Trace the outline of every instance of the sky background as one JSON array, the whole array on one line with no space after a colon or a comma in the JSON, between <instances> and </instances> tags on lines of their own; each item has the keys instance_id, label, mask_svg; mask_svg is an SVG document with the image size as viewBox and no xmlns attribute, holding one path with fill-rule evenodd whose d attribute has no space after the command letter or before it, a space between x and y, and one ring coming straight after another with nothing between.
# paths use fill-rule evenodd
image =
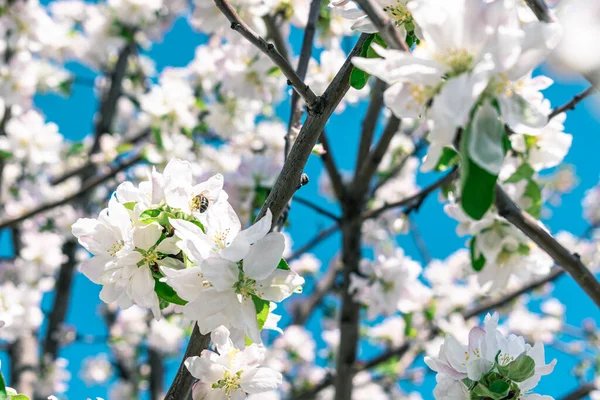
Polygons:
<instances>
[{"instance_id":1,"label":"sky background","mask_svg":"<svg viewBox=\"0 0 600 400\"><path fill-rule=\"evenodd\" d=\"M600 170L595 151L600 145L597 114L598 104L595 99L588 99L574 111L569 112L565 131L574 135L573 145L565 161L575 166L579 184L573 191L563 197L561 206L553 208L551 217L544 221L554 233L564 229L578 236L588 227L582 216L581 200L586 190L597 184ZM36 97L35 104L46 114L47 120L57 123L60 131L68 139L79 140L92 132L92 123L98 104L91 87L75 84L70 98L54 95L41 95ZM456 236L456 222L444 214L441 204L436 196L430 196L413 218L432 256L441 260L464 246L466 238ZM162 40L146 52L155 62L158 72L168 66L183 67L194 58L195 48L206 41L206 36L193 32L185 19L179 19ZM339 115L334 115L326 127L337 164L344 171L353 171L361 122L366 107L365 102ZM89 281L80 273L74 279L73 299L68 315L68 323L77 326L80 334L107 335L105 324L97 312L100 302L98 295L100 288ZM60 355L68 360L72 378L66 395L71 399L107 397L107 388L98 386L87 387L77 375L83 358L110 350L106 345L74 343L62 349ZM582 320L589 318L598 321L599 311L568 276L558 280L555 294L567 307L566 321L572 325L580 325ZM547 361L557 357L558 363L552 376L543 378L536 392L558 397L570 391L577 385L570 372L575 362L573 358L547 347ZM332 223L297 203L292 209L290 232L296 247L306 243L320 229ZM554 106L563 104L586 87L585 82L560 78L548 69L544 68L535 74L543 73L555 79L555 85L544 92ZM321 162L312 155L305 170L311 179L310 184L300 190L298 195L315 201L333 211L337 211L336 206L318 195L318 179L321 172ZM333 235L314 250L315 255L322 260L324 269L339 247L339 235ZM420 256L410 236L401 236L398 241L407 254L420 261ZM420 390L424 399L432 399L432 389L435 383L434 375L429 375ZM165 387L169 385L180 362L179 357L167 361L167 372ZM67 66L78 76L93 78L96 73L75 63ZM278 108L278 116L287 123L290 102L286 100ZM418 183L423 186L439 178L436 173L418 175ZM364 346L359 354L362 359L371 358L378 349ZM0 244L0 253L10 253L10 245L5 233ZM309 327L316 332L320 313L315 313L309 322ZM293 34L293 45L298 49L301 35L296 30ZM46 296L43 303L44 310L48 311L52 304L51 296ZM6 366L3 370L8 372L7 356L3 352L0 358ZM310 282L304 293L311 291ZM410 385L404 385L407 390L412 389Z\"/></svg>"}]
</instances>

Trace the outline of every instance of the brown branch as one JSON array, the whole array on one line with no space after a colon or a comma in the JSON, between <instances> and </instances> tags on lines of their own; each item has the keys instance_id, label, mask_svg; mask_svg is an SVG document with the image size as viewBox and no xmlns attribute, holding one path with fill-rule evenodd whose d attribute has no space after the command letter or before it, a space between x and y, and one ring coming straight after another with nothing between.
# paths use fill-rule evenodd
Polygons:
<instances>
[{"instance_id":1,"label":"brown branch","mask_svg":"<svg viewBox=\"0 0 600 400\"><path fill-rule=\"evenodd\" d=\"M369 154L363 165L357 165L357 171L356 171L353 183L353 195L363 195L368 190L370 183L378 168L388 148L391 141L398 131L401 122L396 116L391 116L388 121L380 138L375 148Z\"/></svg>"},{"instance_id":2,"label":"brown branch","mask_svg":"<svg viewBox=\"0 0 600 400\"><path fill-rule=\"evenodd\" d=\"M578 400L583 398L589 395L593 391L598 390L594 382L589 382L583 384L559 399L560 400Z\"/></svg>"},{"instance_id":3,"label":"brown branch","mask_svg":"<svg viewBox=\"0 0 600 400\"><path fill-rule=\"evenodd\" d=\"M292 149L286 162L257 218L262 218L269 208L273 215L273 221L277 221L280 215L295 192L303 170L309 156L327 121L349 88L349 77L353 68L350 59L360 53L362 46L368 35L362 34L345 62L321 98L323 102L323 112L309 114Z\"/></svg>"},{"instance_id":4,"label":"brown branch","mask_svg":"<svg viewBox=\"0 0 600 400\"><path fill-rule=\"evenodd\" d=\"M184 364L186 359L193 356L200 356L200 354L203 350L208 348L210 341L210 335L202 335L199 330L195 322L194 323L194 328L184 355L176 375L164 399L165 400L182 400L186 399L191 389L195 379L189 372Z\"/></svg>"},{"instance_id":5,"label":"brown branch","mask_svg":"<svg viewBox=\"0 0 600 400\"><path fill-rule=\"evenodd\" d=\"M149 379L150 395L151 400L162 400L163 396L164 384L163 386L165 368L164 367L164 359L162 354L158 351L152 348L148 348L148 363L150 367L150 375Z\"/></svg>"},{"instance_id":6,"label":"brown branch","mask_svg":"<svg viewBox=\"0 0 600 400\"><path fill-rule=\"evenodd\" d=\"M593 274L583 263L577 253L573 254L563 246L550 234L539 225L538 221L520 209L509 197L500 186L496 186L496 205L499 214L505 218L533 241L543 250L552 257L554 261L573 277L578 284L595 303L600 308L600 284Z\"/></svg>"},{"instance_id":7,"label":"brown branch","mask_svg":"<svg viewBox=\"0 0 600 400\"><path fill-rule=\"evenodd\" d=\"M56 293L52 309L48 318L48 326L42 350L43 357L42 362L44 365L46 361L52 362L58 355L59 348L61 337L61 326L66 317L71 297L73 271L77 262L76 255L77 245L75 240L68 240L63 246L62 252L66 255L67 259L61 266L55 288Z\"/></svg>"},{"instance_id":8,"label":"brown branch","mask_svg":"<svg viewBox=\"0 0 600 400\"><path fill-rule=\"evenodd\" d=\"M336 357L336 375L334 379L335 389L335 400L351 400L353 388L352 381L355 372L354 366L357 358L358 344L360 337L360 304L355 300L354 295L350 290L352 276L358 273L362 256L361 245L361 234L362 220L357 220L352 217L360 212L362 201L354 201L344 204L344 221L342 228L342 251L343 281L341 289L341 306L339 327L340 335L340 340Z\"/></svg>"},{"instance_id":9,"label":"brown branch","mask_svg":"<svg viewBox=\"0 0 600 400\"><path fill-rule=\"evenodd\" d=\"M303 205L313 210L318 213L327 217L337 222L339 222L340 218L334 214L328 211L316 204L306 199L297 197L294 197L292 201Z\"/></svg>"},{"instance_id":10,"label":"brown branch","mask_svg":"<svg viewBox=\"0 0 600 400\"><path fill-rule=\"evenodd\" d=\"M96 153L100 147L100 138L103 134L112 132L112 126L116 113L118 100L122 93L122 82L125 76L127 70L128 58L136 51L137 45L134 41L128 43L121 49L114 69L110 76L110 86L108 90L104 95L101 101L98 117L99 118L95 126L95 132L94 143L91 149L90 153Z\"/></svg>"},{"instance_id":11,"label":"brown branch","mask_svg":"<svg viewBox=\"0 0 600 400\"><path fill-rule=\"evenodd\" d=\"M371 0L355 0L358 5L363 9L385 40L389 48L399 50L410 51L409 47L401 37L396 25L390 20L384 12L382 6L378 3Z\"/></svg>"},{"instance_id":12,"label":"brown branch","mask_svg":"<svg viewBox=\"0 0 600 400\"><path fill-rule=\"evenodd\" d=\"M59 176L50 179L50 184L54 186L59 184L63 182L72 177L80 175L84 172L90 169L96 165L93 162L89 161L78 167L66 172ZM145 128L125 142L123 143L135 145L143 139L149 136L151 132L151 128Z\"/></svg>"},{"instance_id":13,"label":"brown branch","mask_svg":"<svg viewBox=\"0 0 600 400\"><path fill-rule=\"evenodd\" d=\"M320 158L324 165L327 172L334 192L337 199L340 200L344 199L346 195L346 188L343 182L343 180L335 163L335 162L331 146L327 138L326 132L323 130L319 139L322 145L325 152Z\"/></svg>"},{"instance_id":14,"label":"brown branch","mask_svg":"<svg viewBox=\"0 0 600 400\"><path fill-rule=\"evenodd\" d=\"M325 275L320 278L311 295L301 302L297 303L293 309L293 319L290 325L304 325L310 317L316 308L327 294L335 285L339 271L337 263L333 263L327 271Z\"/></svg>"},{"instance_id":15,"label":"brown branch","mask_svg":"<svg viewBox=\"0 0 600 400\"><path fill-rule=\"evenodd\" d=\"M555 21L550 12L548 7L544 0L525 0L530 9L531 9L539 20L547 23Z\"/></svg>"},{"instance_id":16,"label":"brown branch","mask_svg":"<svg viewBox=\"0 0 600 400\"><path fill-rule=\"evenodd\" d=\"M305 30L296 71L301 80L305 80L308 67L312 54L314 38L316 31L316 22L318 18L322 0L312 0L309 10L308 19ZM293 90L291 97L291 104L290 119L287 133L285 137L285 149L284 154L286 158L291 147L293 131L299 127L303 112L300 102L300 98L297 92Z\"/></svg>"},{"instance_id":17,"label":"brown branch","mask_svg":"<svg viewBox=\"0 0 600 400\"><path fill-rule=\"evenodd\" d=\"M362 124L362 129L356 163L356 168L363 164L369 153L375 130L383 103L383 93L387 85L384 81L377 79L371 91L371 99Z\"/></svg>"},{"instance_id":18,"label":"brown branch","mask_svg":"<svg viewBox=\"0 0 600 400\"><path fill-rule=\"evenodd\" d=\"M120 172L143 160L143 156L141 154L137 154L128 160L113 168L107 174L91 178L81 187L79 191L56 201L50 202L42 205L15 218L0 220L0 229L10 227L54 208L64 205L80 197L98 186L115 177Z\"/></svg>"},{"instance_id":19,"label":"brown branch","mask_svg":"<svg viewBox=\"0 0 600 400\"><path fill-rule=\"evenodd\" d=\"M10 374L11 378L10 380L11 384L20 393L24 394L32 399L35 393L35 388L38 382L38 368L37 339L33 331L21 332L18 339L10 345L8 350L11 362Z\"/></svg>"},{"instance_id":20,"label":"brown branch","mask_svg":"<svg viewBox=\"0 0 600 400\"><path fill-rule=\"evenodd\" d=\"M321 99L305 84L282 54L277 50L273 44L267 42L257 34L246 24L242 20L230 4L225 0L214 0L215 4L231 23L231 28L239 33L262 52L268 56L281 70L284 75L288 80L288 82L298 93L306 103L309 111L319 114L323 108Z\"/></svg>"},{"instance_id":21,"label":"brown branch","mask_svg":"<svg viewBox=\"0 0 600 400\"><path fill-rule=\"evenodd\" d=\"M412 196L396 202L386 204L377 209L366 211L362 216L363 219L369 219L377 217L386 211L395 208L402 207L406 207L405 213L408 213L414 210L418 210L425 199L432 193L438 189L454 181L458 176L458 170L456 168L443 177L426 187L418 193Z\"/></svg>"},{"instance_id":22,"label":"brown branch","mask_svg":"<svg viewBox=\"0 0 600 400\"><path fill-rule=\"evenodd\" d=\"M264 23L267 30L267 39L272 40L277 50L289 64L289 56L287 47L285 42L281 34L281 30L277 25L275 20L275 16L267 14L262 18Z\"/></svg>"},{"instance_id":23,"label":"brown branch","mask_svg":"<svg viewBox=\"0 0 600 400\"><path fill-rule=\"evenodd\" d=\"M287 259L288 261L292 261L299 258L302 255L311 250L316 246L329 237L338 231L340 227L337 223L321 231L314 237L304 245L292 253Z\"/></svg>"},{"instance_id":24,"label":"brown branch","mask_svg":"<svg viewBox=\"0 0 600 400\"><path fill-rule=\"evenodd\" d=\"M573 110L575 109L576 105L591 95L596 93L597 90L593 85L582 92L573 97L570 101L563 105L555 108L551 112L548 117L548 120L550 120L556 116L566 111Z\"/></svg>"}]
</instances>

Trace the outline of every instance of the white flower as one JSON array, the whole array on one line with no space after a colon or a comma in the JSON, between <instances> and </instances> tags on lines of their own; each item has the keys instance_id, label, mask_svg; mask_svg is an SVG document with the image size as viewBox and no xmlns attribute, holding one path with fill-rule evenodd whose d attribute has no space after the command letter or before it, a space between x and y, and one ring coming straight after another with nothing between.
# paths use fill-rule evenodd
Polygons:
<instances>
[{"instance_id":1,"label":"white flower","mask_svg":"<svg viewBox=\"0 0 600 400\"><path fill-rule=\"evenodd\" d=\"M282 382L281 374L268 368L259 366L264 359L265 349L257 344L253 344L242 350L234 348L230 336L230 332L224 327L220 327L211 332L211 339L216 348L218 353L208 350L204 350L200 357L190 357L185 360L185 364L192 376L199 379L193 389L193 397L197 400L205 399L218 400L224 400L228 399L241 400L246 398L248 394L254 394L272 391L278 388Z\"/></svg>"},{"instance_id":2,"label":"white flower","mask_svg":"<svg viewBox=\"0 0 600 400\"><path fill-rule=\"evenodd\" d=\"M105 383L112 377L112 365L106 354L101 354L92 357L88 357L83 360L80 374L81 378L88 386L93 385L100 385Z\"/></svg>"},{"instance_id":3,"label":"white flower","mask_svg":"<svg viewBox=\"0 0 600 400\"><path fill-rule=\"evenodd\" d=\"M496 371L512 384L516 384L524 394L536 386L542 376L550 374L554 367L556 360L549 364L545 365L543 345L539 342L532 347L521 337L510 335L506 337L498 330L498 313L492 316L488 314L484 322L484 328L476 327L470 331L468 346L460 344L452 335L447 335L440 349L438 357L426 357L425 361L430 368L438 373L438 385L434 393L436 399L447 399L446 395L451 394L457 399L469 399L469 391L462 381L467 378L474 382L478 382L492 371ZM529 377L524 380L511 381L510 372L504 372L501 368L505 367L509 371L513 361L522 356L528 356L536 364L528 371L519 370L521 374L528 373Z\"/></svg>"}]
</instances>

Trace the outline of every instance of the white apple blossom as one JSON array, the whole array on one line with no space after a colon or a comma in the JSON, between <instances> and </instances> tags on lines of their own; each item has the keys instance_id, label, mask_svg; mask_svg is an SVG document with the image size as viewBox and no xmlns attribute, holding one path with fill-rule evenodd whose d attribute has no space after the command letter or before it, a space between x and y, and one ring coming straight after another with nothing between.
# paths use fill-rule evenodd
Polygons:
<instances>
[{"instance_id":1,"label":"white apple blossom","mask_svg":"<svg viewBox=\"0 0 600 400\"><path fill-rule=\"evenodd\" d=\"M204 349L200 357L191 357L185 360L185 364L192 376L200 380L193 387L193 397L199 399L209 398L216 400L223 400L230 399L239 400L247 398L247 394L256 394L270 391L278 388L282 382L282 375L268 368L260 366L264 359L265 349L257 344L253 344L242 350L235 348L230 338L230 332L224 327L219 327L211 332L211 340L219 353Z\"/></svg>"}]
</instances>

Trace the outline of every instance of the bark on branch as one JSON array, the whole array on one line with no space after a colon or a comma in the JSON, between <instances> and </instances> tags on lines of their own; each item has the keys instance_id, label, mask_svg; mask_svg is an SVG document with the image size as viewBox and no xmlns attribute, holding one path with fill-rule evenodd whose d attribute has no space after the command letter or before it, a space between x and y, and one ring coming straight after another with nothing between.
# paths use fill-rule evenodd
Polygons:
<instances>
[{"instance_id":1,"label":"bark on branch","mask_svg":"<svg viewBox=\"0 0 600 400\"><path fill-rule=\"evenodd\" d=\"M509 197L500 186L496 186L496 205L499 214L520 230L533 241L543 250L552 257L554 261L573 277L579 285L594 302L600 308L600 284L593 274L582 262L579 255L568 250L562 245L549 233L540 226L538 221L520 209Z\"/></svg>"}]
</instances>

